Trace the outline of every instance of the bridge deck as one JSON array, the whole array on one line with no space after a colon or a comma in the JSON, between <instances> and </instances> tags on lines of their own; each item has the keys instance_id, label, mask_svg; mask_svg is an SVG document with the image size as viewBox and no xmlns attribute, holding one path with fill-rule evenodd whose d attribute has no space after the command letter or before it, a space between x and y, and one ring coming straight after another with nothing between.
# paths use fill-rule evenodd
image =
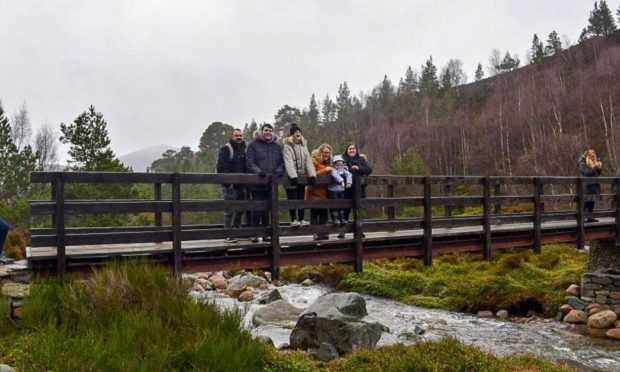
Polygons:
<instances>
[{"instance_id":1,"label":"bridge deck","mask_svg":"<svg viewBox=\"0 0 620 372\"><path fill-rule=\"evenodd\" d=\"M173 253L172 242L154 243L112 244L73 246L66 246L66 252L67 258L85 258L103 256L134 256ZM270 247L270 243L252 243L248 240L240 240L236 243L224 243L222 239L183 241L182 246L183 253L191 253L239 251L246 249ZM335 234L331 234L329 240L313 241L312 235L305 235L285 237L280 237L280 246L284 252L287 248L304 247L314 245L326 248L347 245L353 243L353 233L347 233L344 239L338 239ZM423 229L371 232L365 233L364 243L366 244L388 241L418 239L423 237ZM441 240L446 239L466 241L468 236L483 234L483 226L467 226L465 227L443 228L436 228L432 230L433 239ZM519 232L532 233L533 223L513 223L511 224L491 225L491 234L514 233ZM31 248L26 249L28 262L56 259L56 247L43 247ZM593 236L596 229L612 228L616 221L612 218L600 218L599 222L589 223L585 227L589 237L613 236L612 230ZM576 221L553 221L542 223L543 234L564 229L575 229Z\"/></svg>"}]
</instances>

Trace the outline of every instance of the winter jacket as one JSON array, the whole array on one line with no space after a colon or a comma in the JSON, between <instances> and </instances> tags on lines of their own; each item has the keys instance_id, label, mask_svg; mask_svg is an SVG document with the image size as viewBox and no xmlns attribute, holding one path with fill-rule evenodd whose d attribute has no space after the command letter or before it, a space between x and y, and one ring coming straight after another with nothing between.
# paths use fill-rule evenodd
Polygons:
<instances>
[{"instance_id":1,"label":"winter jacket","mask_svg":"<svg viewBox=\"0 0 620 372\"><path fill-rule=\"evenodd\" d=\"M327 185L323 184L318 185L307 185L305 189L305 200L319 200L327 198ZM316 172L316 176L320 176L330 173L326 168L331 166L331 159L327 162L323 162L321 159L321 155L318 150L314 150L312 154L312 162Z\"/></svg>"},{"instance_id":2,"label":"winter jacket","mask_svg":"<svg viewBox=\"0 0 620 372\"><path fill-rule=\"evenodd\" d=\"M345 186L351 187L352 181L352 174L344 168L338 168L334 167L331 171L332 181L327 188L329 191L342 192L345 190Z\"/></svg>"},{"instance_id":3,"label":"winter jacket","mask_svg":"<svg viewBox=\"0 0 620 372\"><path fill-rule=\"evenodd\" d=\"M284 139L283 144L283 153L284 163L287 179L293 178L297 178L299 173L305 173L309 177L316 177L316 172L309 153L305 139L302 137L300 143L295 143L292 136ZM285 182L285 188L290 189L295 188L297 185L291 185L290 182Z\"/></svg>"},{"instance_id":4,"label":"winter jacket","mask_svg":"<svg viewBox=\"0 0 620 372\"><path fill-rule=\"evenodd\" d=\"M581 155L578 161L580 174L584 177L597 177L601 175L602 169L597 167L590 168L587 163L585 155ZM593 194L597 195L601 193L601 189L600 184L596 183L587 184L586 191L587 194Z\"/></svg>"},{"instance_id":5,"label":"winter jacket","mask_svg":"<svg viewBox=\"0 0 620 372\"><path fill-rule=\"evenodd\" d=\"M246 156L245 158L246 143L242 142L239 144L230 139L229 143L221 148L218 155L217 166L217 173L246 173ZM235 184L234 189L241 189L245 186L242 184ZM230 152L231 146L233 150L232 159ZM223 184L224 187L229 187L229 184Z\"/></svg>"},{"instance_id":6,"label":"winter jacket","mask_svg":"<svg viewBox=\"0 0 620 372\"><path fill-rule=\"evenodd\" d=\"M343 158L348 169L352 174L357 175L364 176L372 174L372 167L367 163L366 156L362 154L351 157L347 153L343 154ZM352 199L353 197L353 188L345 189L345 198ZM366 197L366 189L367 185L362 185L362 193L361 197L364 198ZM359 169L352 169L353 165L357 165Z\"/></svg>"},{"instance_id":7,"label":"winter jacket","mask_svg":"<svg viewBox=\"0 0 620 372\"><path fill-rule=\"evenodd\" d=\"M278 143L278 137L274 134L270 141L266 141L260 133L255 134L255 140L248 145L246 151L246 173L257 174L261 173L282 176L284 172L284 165L282 151ZM254 184L249 187L254 190L264 190L268 189L269 185L260 185Z\"/></svg>"}]
</instances>

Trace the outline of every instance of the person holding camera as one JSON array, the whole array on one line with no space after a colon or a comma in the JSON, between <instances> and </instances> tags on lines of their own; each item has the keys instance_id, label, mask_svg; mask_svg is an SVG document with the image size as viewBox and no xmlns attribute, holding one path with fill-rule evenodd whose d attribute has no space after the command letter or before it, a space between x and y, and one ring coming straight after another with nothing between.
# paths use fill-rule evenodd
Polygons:
<instances>
[{"instance_id":1,"label":"person holding camera","mask_svg":"<svg viewBox=\"0 0 620 372\"><path fill-rule=\"evenodd\" d=\"M255 134L255 140L248 145L246 151L246 172L252 174L258 174L261 178L269 175L282 176L284 172L284 165L282 151L278 142L278 138L273 132L273 126L265 122ZM252 200L270 200L270 185L266 184L253 184L249 187ZM252 226L269 226L269 212L264 211L252 211ZM271 241L271 236L264 236L262 241L267 242ZM259 238L253 237L252 242L257 243Z\"/></svg>"},{"instance_id":2,"label":"person holding camera","mask_svg":"<svg viewBox=\"0 0 620 372\"><path fill-rule=\"evenodd\" d=\"M595 150L589 147L580 157L578 161L580 173L582 177L599 177L602 171L602 162L597 158ZM584 209L586 213L587 222L598 222L598 220L590 216L593 211L595 202L593 201L586 201L584 204ZM586 195L601 195L601 188L599 183L588 183L586 189Z\"/></svg>"},{"instance_id":3,"label":"person holding camera","mask_svg":"<svg viewBox=\"0 0 620 372\"><path fill-rule=\"evenodd\" d=\"M284 186L288 200L304 200L305 186L316 182L316 173L307 147L307 143L298 124L290 123L290 136L284 139L283 144L283 155L286 174L284 182ZM304 220L305 211L302 207L298 209L290 209L291 227L306 226L310 223Z\"/></svg>"}]
</instances>

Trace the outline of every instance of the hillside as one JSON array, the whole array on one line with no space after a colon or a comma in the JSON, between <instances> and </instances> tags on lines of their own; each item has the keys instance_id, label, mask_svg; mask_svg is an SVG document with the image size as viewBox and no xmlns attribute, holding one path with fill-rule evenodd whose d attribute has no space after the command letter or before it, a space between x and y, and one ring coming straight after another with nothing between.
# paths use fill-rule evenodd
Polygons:
<instances>
[{"instance_id":1,"label":"hillside","mask_svg":"<svg viewBox=\"0 0 620 372\"><path fill-rule=\"evenodd\" d=\"M620 32L608 38L597 37L547 58L539 64L531 64L518 69L439 93L435 96L422 96L418 91L409 98L396 93L381 107L380 96L371 96L363 109L352 113L358 140L369 154L378 170L388 172L390 163L404 153L407 148L413 147L433 174L480 175L577 175L576 159L585 146L594 146L604 163L604 175L617 175L619 167L618 141L620 137L616 113L620 111Z\"/></svg>"},{"instance_id":2,"label":"hillside","mask_svg":"<svg viewBox=\"0 0 620 372\"><path fill-rule=\"evenodd\" d=\"M161 158L162 154L168 150L172 149L178 151L178 149L172 146L160 144L153 146L134 151L130 153L120 156L119 159L127 166L131 166L134 172L145 172L154 160Z\"/></svg>"}]
</instances>

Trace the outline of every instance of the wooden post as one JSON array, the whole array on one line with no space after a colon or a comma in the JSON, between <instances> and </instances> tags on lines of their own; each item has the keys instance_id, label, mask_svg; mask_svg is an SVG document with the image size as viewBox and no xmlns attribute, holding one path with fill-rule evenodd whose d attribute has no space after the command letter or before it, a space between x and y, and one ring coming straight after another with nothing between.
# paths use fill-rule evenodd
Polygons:
<instances>
[{"instance_id":1,"label":"wooden post","mask_svg":"<svg viewBox=\"0 0 620 372\"><path fill-rule=\"evenodd\" d=\"M534 244L533 249L534 253L540 254L541 252L542 239L541 232L541 225L543 208L541 200L543 189L543 185L539 177L534 177L534 204L533 227L534 228L533 235L533 240Z\"/></svg>"},{"instance_id":2,"label":"wooden post","mask_svg":"<svg viewBox=\"0 0 620 372\"><path fill-rule=\"evenodd\" d=\"M585 217L584 208L584 185L583 178L579 177L576 184L577 192L576 212L577 224L577 248L581 250L585 248L585 232L584 215Z\"/></svg>"},{"instance_id":3,"label":"wooden post","mask_svg":"<svg viewBox=\"0 0 620 372\"><path fill-rule=\"evenodd\" d=\"M56 200L56 189L57 191L56 183L56 179L54 179L51 183L51 200L54 201ZM52 228L56 228L56 217L55 219L56 214L54 213L52 213L51 218L51 226Z\"/></svg>"},{"instance_id":4,"label":"wooden post","mask_svg":"<svg viewBox=\"0 0 620 372\"><path fill-rule=\"evenodd\" d=\"M354 175L354 180L353 184L354 190L352 204L353 202L354 228L354 271L360 274L363 270L363 250L362 237L363 233L362 228L362 220L360 204L362 191L362 177L358 175Z\"/></svg>"},{"instance_id":5,"label":"wooden post","mask_svg":"<svg viewBox=\"0 0 620 372\"><path fill-rule=\"evenodd\" d=\"M392 206L388 207L387 207L386 211L388 221L389 220L394 220L395 218L395 208ZM387 197L392 199L395 195L395 188L393 184L389 184L387 187Z\"/></svg>"},{"instance_id":6,"label":"wooden post","mask_svg":"<svg viewBox=\"0 0 620 372\"><path fill-rule=\"evenodd\" d=\"M620 178L616 178L616 209L615 213L616 217L616 249L620 249Z\"/></svg>"},{"instance_id":7,"label":"wooden post","mask_svg":"<svg viewBox=\"0 0 620 372\"><path fill-rule=\"evenodd\" d=\"M489 176L483 178L483 258L486 260L491 260L491 221L490 214L491 206L490 200L491 190L491 184Z\"/></svg>"},{"instance_id":8,"label":"wooden post","mask_svg":"<svg viewBox=\"0 0 620 372\"><path fill-rule=\"evenodd\" d=\"M278 193L278 177L274 175L270 175L270 191L271 237L271 271L273 279L279 279L280 273L280 253L281 255L279 237L279 216Z\"/></svg>"},{"instance_id":9,"label":"wooden post","mask_svg":"<svg viewBox=\"0 0 620 372\"><path fill-rule=\"evenodd\" d=\"M431 177L427 176L424 179L424 219L423 242L424 242L423 253L424 264L428 266L432 265L432 205L431 192L432 194L431 185Z\"/></svg>"},{"instance_id":10,"label":"wooden post","mask_svg":"<svg viewBox=\"0 0 620 372\"><path fill-rule=\"evenodd\" d=\"M66 257L65 234L65 226L64 181L63 172L55 172L55 205L54 218L56 230L56 236L57 240L56 244L57 250L57 269L58 277L61 283L63 282L66 268Z\"/></svg>"},{"instance_id":11,"label":"wooden post","mask_svg":"<svg viewBox=\"0 0 620 372\"><path fill-rule=\"evenodd\" d=\"M173 246L173 257L174 271L175 275L180 275L182 272L182 246L181 227L182 223L181 218L181 201L180 178L180 174L176 172L172 174L172 224Z\"/></svg>"},{"instance_id":12,"label":"wooden post","mask_svg":"<svg viewBox=\"0 0 620 372\"><path fill-rule=\"evenodd\" d=\"M494 186L494 196L499 196L501 193L501 184L497 181L495 181ZM495 215L499 215L502 214L501 205L501 203L495 203L494 208L494 213Z\"/></svg>"},{"instance_id":13,"label":"wooden post","mask_svg":"<svg viewBox=\"0 0 620 372\"><path fill-rule=\"evenodd\" d=\"M157 183L155 184L154 185L154 200L159 201L163 200L162 199L162 187L161 183ZM156 228L157 227L162 227L163 225L162 216L162 212L158 211L156 211L154 215L154 220Z\"/></svg>"},{"instance_id":14,"label":"wooden post","mask_svg":"<svg viewBox=\"0 0 620 372\"><path fill-rule=\"evenodd\" d=\"M451 184L446 184L443 186L444 192L444 196L451 196L452 192L451 191ZM445 217L448 217L452 216L452 205L446 205L444 211L444 213Z\"/></svg>"}]
</instances>

